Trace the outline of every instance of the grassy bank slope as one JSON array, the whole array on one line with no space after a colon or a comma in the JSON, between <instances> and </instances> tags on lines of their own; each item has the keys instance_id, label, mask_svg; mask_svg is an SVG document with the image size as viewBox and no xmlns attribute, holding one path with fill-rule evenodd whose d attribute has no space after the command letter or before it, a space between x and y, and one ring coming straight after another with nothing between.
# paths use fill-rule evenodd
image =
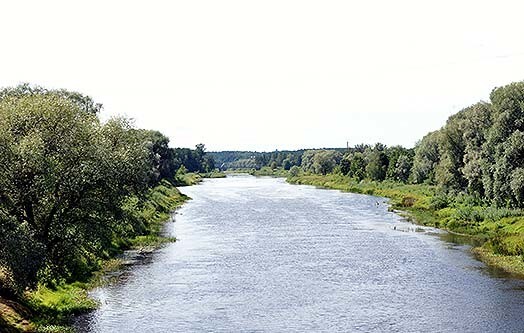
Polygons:
<instances>
[{"instance_id":1,"label":"grassy bank slope","mask_svg":"<svg viewBox=\"0 0 524 333\"><path fill-rule=\"evenodd\" d=\"M222 172L214 171L213 172L203 173L189 173L177 174L176 179L175 177L175 182L177 186L188 186L195 185L199 183L205 178L225 178L226 174Z\"/></svg>"},{"instance_id":2,"label":"grassy bank slope","mask_svg":"<svg viewBox=\"0 0 524 333\"><path fill-rule=\"evenodd\" d=\"M392 208L405 212L408 219L416 223L443 229L472 237L482 245L472 250L478 258L491 266L497 267L509 273L524 277L524 211L492 207L483 205L473 198L464 195L450 196L443 195L435 186L406 184L387 181L381 182L364 181L359 182L349 177L337 174L319 175L302 174L294 177L288 177L288 182L292 184L304 184L350 192L381 196L390 198Z\"/></svg>"},{"instance_id":3,"label":"grassy bank slope","mask_svg":"<svg viewBox=\"0 0 524 333\"><path fill-rule=\"evenodd\" d=\"M10 299L0 296L0 332L72 332L67 326L68 320L72 315L92 310L97 306L96 302L89 298L87 290L101 283L101 279L105 272L117 269L122 265L120 260L109 257L100 259L98 270L94 272L87 281L61 282L53 286L40 286L35 290L26 292L22 299ZM149 191L145 198L141 201L137 198L131 198L129 202L130 207L135 210L132 212L143 219L145 228L141 235L125 239L115 239L113 255L132 248L149 251L166 242L175 241L173 237L166 237L162 235L162 229L164 222L170 218L170 213L185 202L189 198L184 195L174 186L166 181L162 183Z\"/></svg>"}]
</instances>

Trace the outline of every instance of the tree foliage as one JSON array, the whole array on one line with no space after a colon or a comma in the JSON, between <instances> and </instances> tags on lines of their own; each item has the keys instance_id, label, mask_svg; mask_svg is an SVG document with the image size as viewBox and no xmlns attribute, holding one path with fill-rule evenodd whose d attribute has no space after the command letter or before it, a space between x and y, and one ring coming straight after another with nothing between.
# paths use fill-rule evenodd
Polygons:
<instances>
[{"instance_id":1,"label":"tree foliage","mask_svg":"<svg viewBox=\"0 0 524 333\"><path fill-rule=\"evenodd\" d=\"M309 172L321 174L326 174L332 172L338 164L342 158L342 154L335 150L309 150L303 153L302 160L302 167L304 171Z\"/></svg>"},{"instance_id":2,"label":"tree foliage","mask_svg":"<svg viewBox=\"0 0 524 333\"><path fill-rule=\"evenodd\" d=\"M169 138L156 131L136 130L127 119L115 118L103 123L97 117L98 105L83 95L62 90L48 90L25 85L0 91L0 278L0 287L18 291L39 281L45 282L76 278L90 272L100 258L107 256L116 239L137 235L145 231L144 222L133 210L140 202L129 203L132 197L139 198L162 179L174 179L175 172L185 162L177 159L176 151L168 146ZM215 166L206 154L204 145L198 145L194 151L188 150L195 161L196 170L208 170Z\"/></svg>"},{"instance_id":3,"label":"tree foliage","mask_svg":"<svg viewBox=\"0 0 524 333\"><path fill-rule=\"evenodd\" d=\"M22 249L24 242L29 242L41 250L40 261L27 270L27 280L36 281L36 273L45 274L51 278L71 274L79 260L87 260L84 254L98 254L107 246L123 215L122 204L128 195L142 191L146 187L147 162L144 142L131 130L128 122L122 119L114 119L102 125L94 114L80 108L77 104L58 94L27 94L25 95L4 97L0 103L1 180L0 195L0 209L6 228L17 230L22 235L19 239ZM9 258L12 247L2 247L0 263L14 274L17 270L16 266L19 261ZM10 233L0 232L4 237Z\"/></svg>"}]
</instances>

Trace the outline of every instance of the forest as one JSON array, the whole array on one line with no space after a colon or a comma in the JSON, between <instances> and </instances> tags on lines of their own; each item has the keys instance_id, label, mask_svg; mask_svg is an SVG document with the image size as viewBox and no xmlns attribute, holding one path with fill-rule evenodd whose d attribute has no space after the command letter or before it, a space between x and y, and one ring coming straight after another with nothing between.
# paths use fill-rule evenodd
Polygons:
<instances>
[{"instance_id":1,"label":"forest","mask_svg":"<svg viewBox=\"0 0 524 333\"><path fill-rule=\"evenodd\" d=\"M51 90L26 84L0 90L0 295L18 299L38 312L50 311L30 291L48 287L53 288L76 281L86 281L110 258L133 245L153 242L159 235L159 223L167 220L170 211L186 199L174 185L184 185L185 175L191 173L206 173L214 170L214 160L206 153L204 144L197 145L195 149L169 147L169 138L157 131L138 129L126 118L113 118L103 122L98 118L102 106L87 96L65 90Z\"/></svg>"}]
</instances>

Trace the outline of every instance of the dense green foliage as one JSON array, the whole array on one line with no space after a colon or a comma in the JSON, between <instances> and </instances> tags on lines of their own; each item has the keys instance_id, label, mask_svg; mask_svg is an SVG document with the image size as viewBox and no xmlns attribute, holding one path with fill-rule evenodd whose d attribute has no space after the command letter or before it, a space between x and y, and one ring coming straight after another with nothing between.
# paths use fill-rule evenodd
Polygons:
<instances>
[{"instance_id":1,"label":"dense green foliage","mask_svg":"<svg viewBox=\"0 0 524 333\"><path fill-rule=\"evenodd\" d=\"M407 211L421 223L472 236L484 246L475 250L480 257L491 263L513 272L524 273L524 210L524 82L517 82L493 90L490 96L490 102L480 102L464 109L449 118L442 128L423 137L413 149L398 147L387 147L381 144L373 146L361 145L349 149L339 161L335 158L327 158L322 151L306 151L302 157L301 170L295 168L288 179L293 183L303 183L354 192L381 195L393 199L393 206ZM519 256L519 260L509 259L504 256ZM313 167L314 160L322 161ZM320 168L322 164L329 165L329 168Z\"/></svg>"},{"instance_id":2,"label":"dense green foliage","mask_svg":"<svg viewBox=\"0 0 524 333\"><path fill-rule=\"evenodd\" d=\"M281 168L285 170L290 170L292 166L300 166L302 162L302 156L305 150L299 150L295 151L282 151L264 152L242 151L230 151L212 152L208 153L213 157L217 167L221 170L250 170L252 169L259 170L263 167L271 167L272 169Z\"/></svg>"},{"instance_id":3,"label":"dense green foliage","mask_svg":"<svg viewBox=\"0 0 524 333\"><path fill-rule=\"evenodd\" d=\"M204 144L197 145L196 150L168 147L169 139L159 132L135 129L126 119L114 118L104 123L99 120L97 114L101 107L89 98L78 93L22 85L22 86L0 90L0 290L19 295L26 288L42 283L52 286L64 282L87 279L99 266L101 259L108 258L122 248L141 242L132 239L144 239L159 232L158 221L167 219L169 211L184 199L177 190L175 194L172 189L180 170L203 172L214 171L213 159L206 154Z\"/></svg>"},{"instance_id":4,"label":"dense green foliage","mask_svg":"<svg viewBox=\"0 0 524 333\"><path fill-rule=\"evenodd\" d=\"M445 126L424 136L413 149L407 149L399 146L387 147L379 143L373 146L359 145L348 149L342 157L333 151L320 150L303 152L300 165L305 173L322 174L338 172L358 180L382 181L387 180L409 183L436 185L441 192L447 195L469 195L476 199L478 204L512 208L524 208L524 82L517 82L493 90L490 97L490 102L480 102L464 109L449 118Z\"/></svg>"},{"instance_id":5,"label":"dense green foliage","mask_svg":"<svg viewBox=\"0 0 524 333\"><path fill-rule=\"evenodd\" d=\"M524 82L518 82L492 90L489 103L483 102L469 107L450 117L443 128L424 137L415 150L415 157L413 181L417 183L427 182L438 185L447 193L466 193L477 198L485 204L492 204L499 207L520 208L524 206L524 97Z\"/></svg>"},{"instance_id":6,"label":"dense green foliage","mask_svg":"<svg viewBox=\"0 0 524 333\"><path fill-rule=\"evenodd\" d=\"M0 261L2 267L6 268L12 284L19 284L21 288L34 283L39 279L50 280L75 274L81 265L89 265L91 255L98 255L110 244L113 233L133 224L122 207L127 195L140 193L144 189L147 172L146 153L144 145L130 129L129 125L123 119L114 119L102 125L94 114L86 112L63 97L52 94L36 94L4 98L0 104L0 163L2 167L0 171L1 222Z\"/></svg>"}]
</instances>

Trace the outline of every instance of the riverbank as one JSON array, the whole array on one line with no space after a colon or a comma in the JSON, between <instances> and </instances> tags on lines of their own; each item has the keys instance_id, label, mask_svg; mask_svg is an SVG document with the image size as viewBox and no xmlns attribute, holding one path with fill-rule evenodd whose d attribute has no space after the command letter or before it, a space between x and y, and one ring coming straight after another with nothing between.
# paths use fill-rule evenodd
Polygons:
<instances>
[{"instance_id":1,"label":"riverbank","mask_svg":"<svg viewBox=\"0 0 524 333\"><path fill-rule=\"evenodd\" d=\"M226 176L225 172L215 171L205 173L190 173L178 174L175 178L175 186L191 186L200 183L203 179L208 178L212 179L213 178L225 178Z\"/></svg>"},{"instance_id":2,"label":"riverbank","mask_svg":"<svg viewBox=\"0 0 524 333\"><path fill-rule=\"evenodd\" d=\"M229 169L225 171L224 175L231 174L248 174L254 176L263 176L278 177L285 178L289 175L289 171L281 168L272 169L272 168L266 166L259 169L250 169L246 168L242 169Z\"/></svg>"},{"instance_id":3,"label":"riverbank","mask_svg":"<svg viewBox=\"0 0 524 333\"><path fill-rule=\"evenodd\" d=\"M365 181L358 182L352 178L338 174L319 175L315 174L302 174L295 176L288 176L287 181L292 184L303 184L348 192L382 196L390 199L391 208L405 212L404 216L409 220L418 224L439 228L473 238L481 246L473 247L472 251L476 257L487 264L519 277L524 277L524 211L491 207L481 205L473 198L464 195L448 196L440 193L437 187L428 185L422 185L406 184L388 181L381 182Z\"/></svg>"},{"instance_id":4,"label":"riverbank","mask_svg":"<svg viewBox=\"0 0 524 333\"><path fill-rule=\"evenodd\" d=\"M125 250L133 249L140 252L150 252L167 242L175 241L175 237L166 237L162 233L164 223L169 220L172 212L190 198L182 194L173 184L162 180L161 184L150 190L141 203L138 198L130 198L128 205L131 210L145 221L144 230L141 235L126 239L117 239L113 241L114 247L106 258L100 258L98 270L92 272L88 279L81 281L73 281L63 282L51 287L40 286L35 290L25 292L22 297L12 297L0 296L0 332L74 332L68 326L68 321L71 316L96 309L97 303L88 297L88 290L107 282L104 277L108 272L120 269L125 262L117 257Z\"/></svg>"}]
</instances>

